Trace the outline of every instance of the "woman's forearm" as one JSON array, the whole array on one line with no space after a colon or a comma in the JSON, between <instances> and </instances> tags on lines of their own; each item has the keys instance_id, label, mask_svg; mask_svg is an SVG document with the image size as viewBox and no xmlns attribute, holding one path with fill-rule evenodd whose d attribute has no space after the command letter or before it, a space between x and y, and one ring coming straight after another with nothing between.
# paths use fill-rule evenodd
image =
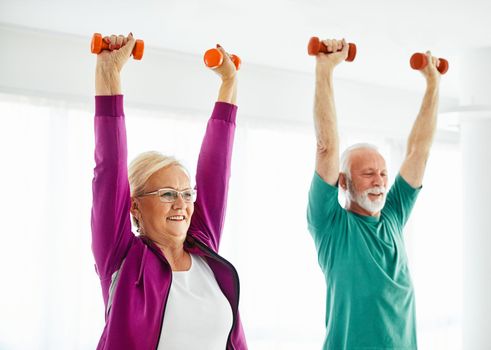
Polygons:
<instances>
[{"instance_id":1,"label":"woman's forearm","mask_svg":"<svg viewBox=\"0 0 491 350\"><path fill-rule=\"evenodd\" d=\"M120 95L122 94L120 74L116 69L107 69L98 65L96 69L95 86L95 91L97 96L105 96Z\"/></svg>"},{"instance_id":2,"label":"woman's forearm","mask_svg":"<svg viewBox=\"0 0 491 350\"><path fill-rule=\"evenodd\" d=\"M233 78L227 79L222 80L222 83L219 90L218 99L216 99L220 102L224 102L232 104L237 105L237 80L235 76Z\"/></svg>"}]
</instances>

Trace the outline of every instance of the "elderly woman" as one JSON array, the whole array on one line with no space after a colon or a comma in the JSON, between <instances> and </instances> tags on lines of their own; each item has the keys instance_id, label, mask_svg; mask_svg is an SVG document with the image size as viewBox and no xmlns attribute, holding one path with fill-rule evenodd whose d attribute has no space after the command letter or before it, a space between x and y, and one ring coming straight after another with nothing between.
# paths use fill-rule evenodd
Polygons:
<instances>
[{"instance_id":1,"label":"elderly woman","mask_svg":"<svg viewBox=\"0 0 491 350\"><path fill-rule=\"evenodd\" d=\"M239 294L239 279L234 266L218 254L225 213L236 115L236 69L224 50L217 45L224 55L224 63L214 70L222 79L218 98L206 130L198 161L195 190L191 188L189 174L178 161L155 152L147 152L137 157L127 170L127 151L123 99L120 82L120 72L129 57L135 42L131 33L128 37L114 36L104 38L110 50L98 54L96 72L95 140L95 167L93 180L92 247L106 307L105 318L106 324L97 349L221 349L247 349L238 310ZM132 234L130 216L132 216L139 235Z\"/></svg>"}]
</instances>

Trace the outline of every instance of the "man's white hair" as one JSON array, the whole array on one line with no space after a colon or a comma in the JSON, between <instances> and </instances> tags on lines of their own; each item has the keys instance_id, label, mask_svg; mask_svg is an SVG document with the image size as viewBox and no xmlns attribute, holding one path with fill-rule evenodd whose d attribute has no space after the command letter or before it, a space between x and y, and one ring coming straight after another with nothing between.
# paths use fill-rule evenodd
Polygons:
<instances>
[{"instance_id":1,"label":"man's white hair","mask_svg":"<svg viewBox=\"0 0 491 350\"><path fill-rule=\"evenodd\" d=\"M380 153L378 149L375 145L368 143L358 143L349 147L342 153L340 161L340 171L345 174L349 178L351 178L350 170L351 164L351 154L354 150L361 149L371 149L376 151Z\"/></svg>"}]
</instances>

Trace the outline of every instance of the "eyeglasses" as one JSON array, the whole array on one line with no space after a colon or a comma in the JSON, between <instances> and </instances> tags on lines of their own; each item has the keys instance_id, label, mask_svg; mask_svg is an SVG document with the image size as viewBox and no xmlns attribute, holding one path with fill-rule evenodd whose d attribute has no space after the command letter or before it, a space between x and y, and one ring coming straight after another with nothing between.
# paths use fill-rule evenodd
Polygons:
<instances>
[{"instance_id":1,"label":"eyeglasses","mask_svg":"<svg viewBox=\"0 0 491 350\"><path fill-rule=\"evenodd\" d=\"M161 202L172 203L176 201L179 195L180 195L184 202L189 203L196 201L197 191L193 189L187 189L182 191L178 191L174 189L170 188L164 188L156 191L142 194L140 197L154 195L158 196Z\"/></svg>"}]
</instances>

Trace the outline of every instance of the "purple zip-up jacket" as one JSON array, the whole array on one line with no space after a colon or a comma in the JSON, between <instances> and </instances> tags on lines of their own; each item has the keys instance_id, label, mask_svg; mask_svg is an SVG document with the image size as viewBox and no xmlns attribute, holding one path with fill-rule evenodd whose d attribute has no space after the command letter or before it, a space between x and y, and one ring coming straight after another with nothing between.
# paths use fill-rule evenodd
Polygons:
<instances>
[{"instance_id":1,"label":"purple zip-up jacket","mask_svg":"<svg viewBox=\"0 0 491 350\"><path fill-rule=\"evenodd\" d=\"M130 209L130 193L127 169L127 145L122 96L95 96L95 166L93 184L92 230L92 248L96 264L96 270L100 278L104 302L106 307L105 326L97 349L138 350L156 349L158 345L170 287L172 282L172 270L158 247L146 238L136 236L131 232ZM233 314L233 325L227 341L226 349L248 349L238 312L239 294L239 280L235 267L217 254L225 216L237 106L217 101L207 127L199 156L196 179L198 196L184 247L188 252L202 256L211 268L222 291L230 303Z\"/></svg>"}]
</instances>

